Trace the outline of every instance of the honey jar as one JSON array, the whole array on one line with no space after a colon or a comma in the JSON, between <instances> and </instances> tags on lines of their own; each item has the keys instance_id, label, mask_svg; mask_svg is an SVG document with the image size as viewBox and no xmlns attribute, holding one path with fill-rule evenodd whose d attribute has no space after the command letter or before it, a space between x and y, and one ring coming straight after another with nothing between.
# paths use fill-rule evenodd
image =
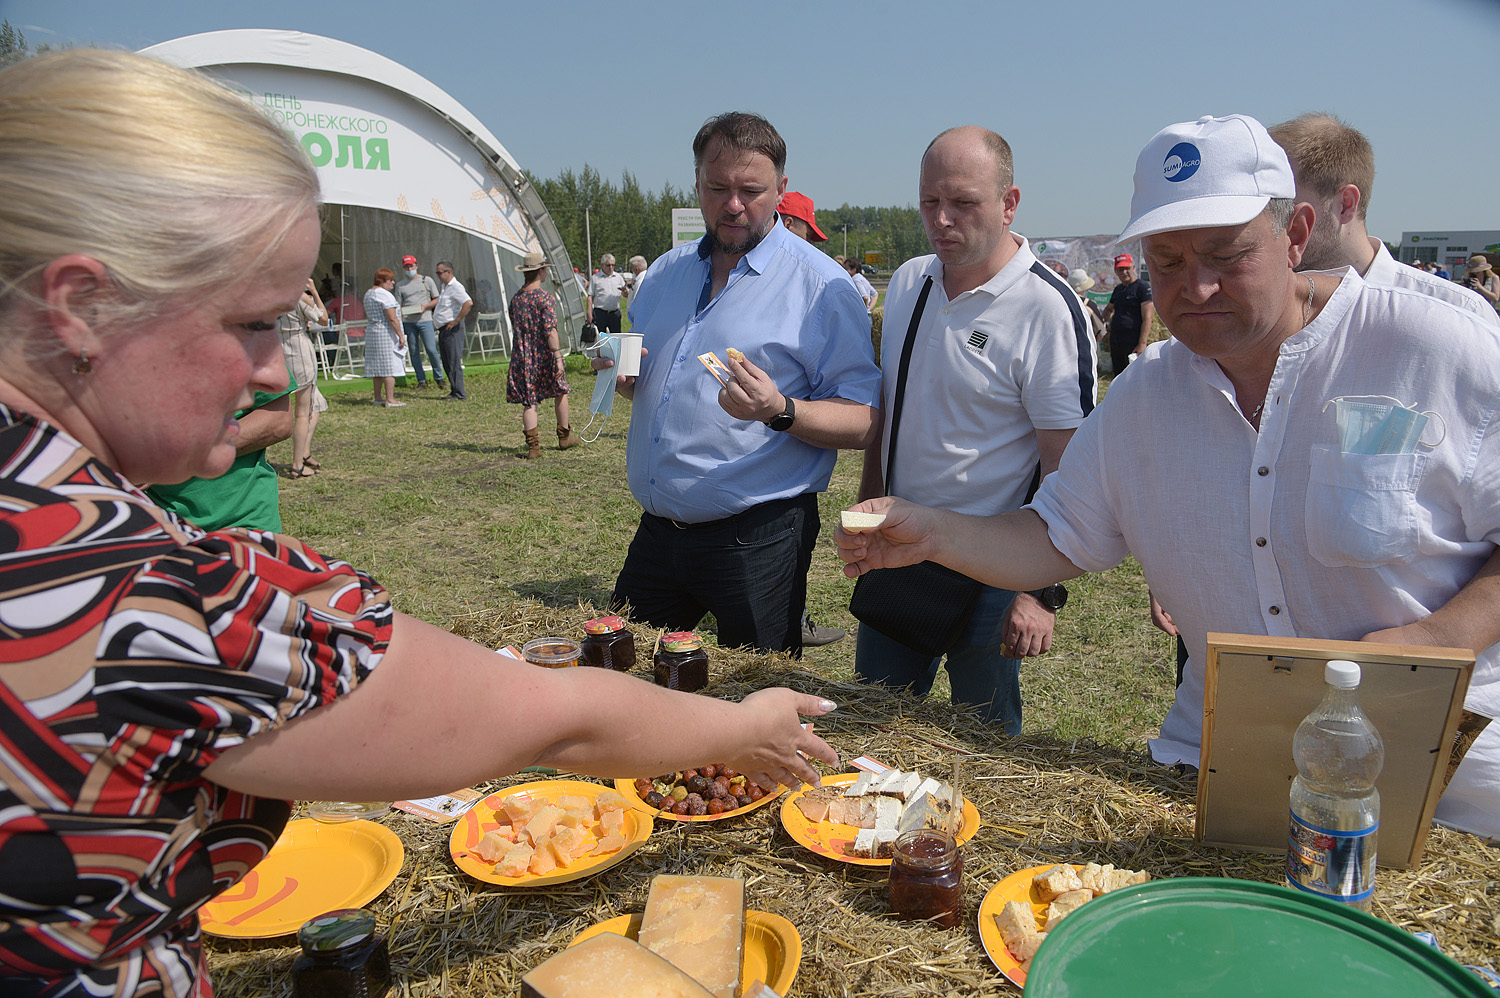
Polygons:
<instances>
[{"instance_id":1,"label":"honey jar","mask_svg":"<svg viewBox=\"0 0 1500 998\"><path fill-rule=\"evenodd\" d=\"M657 684L671 689L689 692L697 691L708 684L708 656L698 635L690 630L664 634L654 658L654 679Z\"/></svg>"},{"instance_id":2,"label":"honey jar","mask_svg":"<svg viewBox=\"0 0 1500 998\"><path fill-rule=\"evenodd\" d=\"M627 628L624 619L616 614L587 621L584 626L587 635L582 643L580 664L624 672L630 671L636 665L636 652L633 633Z\"/></svg>"}]
</instances>

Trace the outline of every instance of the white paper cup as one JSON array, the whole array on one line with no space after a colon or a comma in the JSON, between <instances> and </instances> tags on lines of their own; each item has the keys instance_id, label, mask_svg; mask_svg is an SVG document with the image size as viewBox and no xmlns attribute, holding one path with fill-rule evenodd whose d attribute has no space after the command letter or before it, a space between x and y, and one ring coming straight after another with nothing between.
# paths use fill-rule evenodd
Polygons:
<instances>
[{"instance_id":1,"label":"white paper cup","mask_svg":"<svg viewBox=\"0 0 1500 998\"><path fill-rule=\"evenodd\" d=\"M639 376L643 338L643 334L629 332L614 334L618 342L615 369L617 374L632 377Z\"/></svg>"}]
</instances>

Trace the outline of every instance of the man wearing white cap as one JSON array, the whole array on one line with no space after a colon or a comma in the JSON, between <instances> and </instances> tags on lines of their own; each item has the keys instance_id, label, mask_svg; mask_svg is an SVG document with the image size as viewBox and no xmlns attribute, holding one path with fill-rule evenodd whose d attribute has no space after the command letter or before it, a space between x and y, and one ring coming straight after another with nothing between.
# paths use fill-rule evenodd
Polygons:
<instances>
[{"instance_id":1,"label":"man wearing white cap","mask_svg":"<svg viewBox=\"0 0 1500 998\"><path fill-rule=\"evenodd\" d=\"M996 585L1022 590L1113 566L1132 553L1185 638L1191 657L1152 754L1159 762L1199 762L1207 632L1253 633L1469 648L1479 656L1465 705L1482 719L1500 712L1500 341L1485 320L1428 296L1365 282L1356 272L1297 274L1315 220L1312 206L1298 203L1288 157L1255 119L1233 116L1174 125L1157 134L1138 157L1131 221L1120 238L1142 238L1158 310L1174 339L1150 346L1084 423L1029 508L994 518L970 518L881 498L859 508L890 513L878 532L837 535L848 573L932 559ZM1500 835L1500 725L1492 725L1476 741L1438 806L1438 819L1481 834ZM1362 402L1410 429L1399 447L1373 453L1339 425Z\"/></svg>"}]
</instances>

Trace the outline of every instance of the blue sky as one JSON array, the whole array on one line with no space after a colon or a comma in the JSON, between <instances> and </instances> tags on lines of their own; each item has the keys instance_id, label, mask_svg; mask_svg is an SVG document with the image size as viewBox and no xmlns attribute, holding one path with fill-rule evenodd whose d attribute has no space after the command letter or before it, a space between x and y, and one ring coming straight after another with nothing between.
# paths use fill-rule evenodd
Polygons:
<instances>
[{"instance_id":1,"label":"blue sky","mask_svg":"<svg viewBox=\"0 0 1500 998\"><path fill-rule=\"evenodd\" d=\"M1140 149L1161 126L1206 114L1249 113L1269 124L1311 109L1332 110L1366 133L1376 149L1377 177L1369 212L1370 231L1394 241L1403 230L1500 228L1500 101L1493 74L1500 48L1500 2L1492 0L1281 0L1133 3L942 0L720 4L676 0L555 4L464 0L403 6L378 2L261 0L236 5L177 0L0 0L0 12L31 41L139 48L182 35L234 27L292 28L342 39L404 63L442 87L481 118L523 166L544 178L589 164L617 183L628 168L647 189L691 185L690 137L707 116L735 108L765 113L789 142L789 184L823 205L914 204L918 160L928 140L945 127L972 122L996 129L1013 145L1022 200L1015 228L1022 233L1059 236L1117 232L1127 220L1133 164Z\"/></svg>"}]
</instances>

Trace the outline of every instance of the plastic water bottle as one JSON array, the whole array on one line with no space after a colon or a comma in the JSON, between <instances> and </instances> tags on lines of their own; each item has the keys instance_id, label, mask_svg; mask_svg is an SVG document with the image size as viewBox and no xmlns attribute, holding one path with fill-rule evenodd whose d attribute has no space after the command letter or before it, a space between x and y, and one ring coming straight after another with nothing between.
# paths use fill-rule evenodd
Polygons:
<instances>
[{"instance_id":1,"label":"plastic water bottle","mask_svg":"<svg viewBox=\"0 0 1500 998\"><path fill-rule=\"evenodd\" d=\"M1291 887L1368 911L1375 878L1380 804L1375 782L1384 764L1383 740L1357 705L1357 692L1361 679L1360 666L1352 661L1329 661L1325 668L1326 692L1320 704L1299 726L1293 738L1293 755L1299 774L1291 785L1287 883Z\"/></svg>"}]
</instances>

